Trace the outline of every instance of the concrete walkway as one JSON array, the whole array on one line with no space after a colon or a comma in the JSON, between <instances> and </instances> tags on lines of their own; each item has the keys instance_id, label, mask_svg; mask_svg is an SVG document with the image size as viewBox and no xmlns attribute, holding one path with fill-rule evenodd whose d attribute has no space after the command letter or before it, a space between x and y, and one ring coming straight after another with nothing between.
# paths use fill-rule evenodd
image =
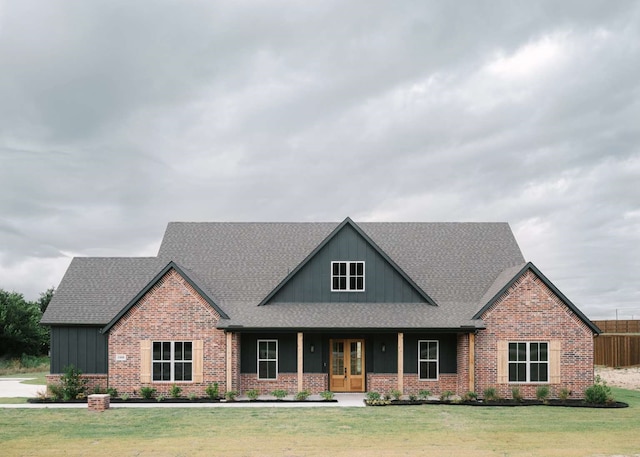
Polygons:
<instances>
[{"instance_id":1,"label":"concrete walkway","mask_svg":"<svg viewBox=\"0 0 640 457\"><path fill-rule=\"evenodd\" d=\"M336 393L335 398L338 402L293 402L289 401L277 402L230 402L208 403L112 403L109 407L114 409L121 408L258 408L282 408L337 407L364 407L365 394L355 393ZM0 398L5 397L16 398L21 397L36 398L39 391L43 391L46 386L24 384L20 382L34 378L0 378ZM46 408L68 408L87 409L87 403L38 403L0 404L0 408L25 408L29 409ZM311 399L319 399L319 396L312 396Z\"/></svg>"}]
</instances>

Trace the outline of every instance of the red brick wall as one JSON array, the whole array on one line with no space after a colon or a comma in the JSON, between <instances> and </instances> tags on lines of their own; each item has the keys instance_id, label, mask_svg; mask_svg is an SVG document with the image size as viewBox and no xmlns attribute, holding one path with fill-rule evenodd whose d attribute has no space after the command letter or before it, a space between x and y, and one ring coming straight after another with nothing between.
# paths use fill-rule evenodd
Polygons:
<instances>
[{"instance_id":1,"label":"red brick wall","mask_svg":"<svg viewBox=\"0 0 640 457\"><path fill-rule=\"evenodd\" d=\"M102 392L106 392L108 382L106 374L84 374L80 376L87 381L86 387L87 389L87 394L91 394L97 389ZM59 374L47 374L46 379L47 385L52 384L59 384L61 375Z\"/></svg>"},{"instance_id":2,"label":"red brick wall","mask_svg":"<svg viewBox=\"0 0 640 457\"><path fill-rule=\"evenodd\" d=\"M444 389L453 391L458 395L462 396L469 391L469 334L459 334L457 342L457 384L456 389Z\"/></svg>"},{"instance_id":3,"label":"red brick wall","mask_svg":"<svg viewBox=\"0 0 640 457\"><path fill-rule=\"evenodd\" d=\"M262 395L269 395L275 390L286 390L291 395L295 395L298 391L297 373L279 373L277 380L268 380L258 379L256 373L247 373L241 374L240 385L241 385L240 394L243 395L249 390L256 389ZM328 390L328 375L324 373L305 373L303 376L303 390L309 390L312 394L316 394Z\"/></svg>"},{"instance_id":4,"label":"red brick wall","mask_svg":"<svg viewBox=\"0 0 640 457\"><path fill-rule=\"evenodd\" d=\"M186 341L203 340L203 383L177 382L178 386L182 388L182 395L193 393L199 396L205 396L205 389L208 384L217 382L222 396L226 391L226 338L224 332L215 328L220 316L175 270L171 270L132 307L109 332L109 371L109 386L117 389L119 394L139 395L140 388L146 385L157 389L159 395L167 395L173 382L154 382L143 384L140 380L140 340L163 341ZM239 353L236 334L234 337L234 355L239 359ZM115 361L118 354L126 356L126 361Z\"/></svg>"},{"instance_id":5,"label":"red brick wall","mask_svg":"<svg viewBox=\"0 0 640 457\"><path fill-rule=\"evenodd\" d=\"M486 387L496 387L500 395L506 398L511 398L511 387L518 386L525 398L535 398L535 391L538 384L497 384L497 344L498 340L515 341L540 341L561 340L561 364L560 368L561 380L559 384L547 384L555 398L561 388L569 388L572 392L572 398L583 398L585 389L593 383L593 335L590 329L566 306L553 293L533 272L527 271L482 317L487 329L479 331L476 337L475 356L476 363L475 380L475 390L481 396Z\"/></svg>"}]
</instances>

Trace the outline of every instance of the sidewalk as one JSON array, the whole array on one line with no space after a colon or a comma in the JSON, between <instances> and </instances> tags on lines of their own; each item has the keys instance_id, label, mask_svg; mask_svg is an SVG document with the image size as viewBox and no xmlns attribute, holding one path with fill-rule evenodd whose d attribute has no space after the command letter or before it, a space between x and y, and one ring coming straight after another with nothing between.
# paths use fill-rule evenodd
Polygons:
<instances>
[{"instance_id":1,"label":"sidewalk","mask_svg":"<svg viewBox=\"0 0 640 457\"><path fill-rule=\"evenodd\" d=\"M22 381L33 379L33 377L24 376L26 377L22 377L0 378L0 398L12 398L21 397L34 398L38 396L38 391L46 391L46 385L41 385L23 384Z\"/></svg>"}]
</instances>

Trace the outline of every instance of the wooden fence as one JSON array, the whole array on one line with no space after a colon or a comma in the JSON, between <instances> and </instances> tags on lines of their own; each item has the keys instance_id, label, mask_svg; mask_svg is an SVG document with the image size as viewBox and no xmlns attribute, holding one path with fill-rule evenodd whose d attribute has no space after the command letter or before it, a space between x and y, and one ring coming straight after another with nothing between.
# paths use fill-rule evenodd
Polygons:
<instances>
[{"instance_id":1,"label":"wooden fence","mask_svg":"<svg viewBox=\"0 0 640 457\"><path fill-rule=\"evenodd\" d=\"M596 320L592 322L601 329L600 330L604 333L636 333L640 334L640 320Z\"/></svg>"}]
</instances>

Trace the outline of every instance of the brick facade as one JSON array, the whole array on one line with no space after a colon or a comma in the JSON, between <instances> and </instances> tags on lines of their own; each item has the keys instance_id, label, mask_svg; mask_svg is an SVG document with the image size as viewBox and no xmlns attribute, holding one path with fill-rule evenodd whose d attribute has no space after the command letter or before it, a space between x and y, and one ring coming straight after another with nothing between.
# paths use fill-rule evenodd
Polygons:
<instances>
[{"instance_id":1,"label":"brick facade","mask_svg":"<svg viewBox=\"0 0 640 457\"><path fill-rule=\"evenodd\" d=\"M512 398L511 387L518 386L524 398L535 398L535 390L541 384L498 384L497 371L498 341L559 341L561 346L560 375L560 383L548 384L552 397L556 397L560 389L567 388L572 391L572 398L582 398L586 388L593 384L593 335L591 329L560 300L530 269L523 274L499 300L483 314L482 318L486 325L486 329L479 331L476 337L475 352L475 391L481 396L486 387L495 387L500 395L505 398Z\"/></svg>"},{"instance_id":2,"label":"brick facade","mask_svg":"<svg viewBox=\"0 0 640 457\"><path fill-rule=\"evenodd\" d=\"M141 340L160 341L203 341L203 382L175 382L182 390L182 395L194 394L198 396L205 396L205 389L209 384L217 382L222 396L227 391L226 378L226 336L224 332L215 328L220 316L191 286L184 278L174 270L170 270L110 329L108 343L109 353L109 386L117 389L120 394L139 395L140 387L151 386L157 390L158 395L166 395L174 382L157 382L145 383L141 382ZM234 340L235 366L238 367L239 353L236 336ZM116 360L117 355L127 360Z\"/></svg>"},{"instance_id":3,"label":"brick facade","mask_svg":"<svg viewBox=\"0 0 640 457\"><path fill-rule=\"evenodd\" d=\"M298 391L298 378L297 373L279 373L277 379L271 380L258 379L256 373L245 373L240 375L240 394L244 394L249 390L255 389L262 395L269 395L275 390L285 390L291 395L295 395ZM324 373L305 373L303 376L303 383L302 390L309 390L313 395L328 390L328 375Z\"/></svg>"}]
</instances>

